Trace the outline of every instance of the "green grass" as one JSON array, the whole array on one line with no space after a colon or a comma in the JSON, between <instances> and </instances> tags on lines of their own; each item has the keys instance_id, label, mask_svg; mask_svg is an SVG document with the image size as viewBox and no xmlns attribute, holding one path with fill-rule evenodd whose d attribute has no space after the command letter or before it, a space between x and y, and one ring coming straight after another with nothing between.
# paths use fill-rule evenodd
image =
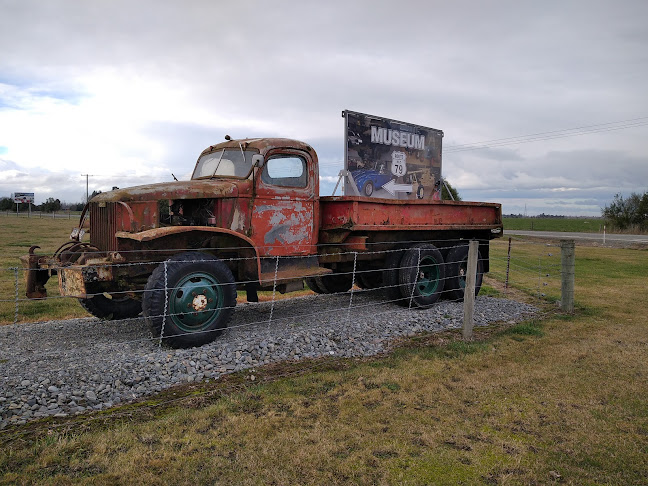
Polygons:
<instances>
[{"instance_id":1,"label":"green grass","mask_svg":"<svg viewBox=\"0 0 648 486\"><path fill-rule=\"evenodd\" d=\"M604 220L599 218L533 218L527 217L525 218L503 218L504 230L525 230L548 231L575 232L597 233L603 231Z\"/></svg>"},{"instance_id":2,"label":"green grass","mask_svg":"<svg viewBox=\"0 0 648 486\"><path fill-rule=\"evenodd\" d=\"M540 337L544 335L541 324L535 321L526 322L514 325L501 332L505 335L520 336L536 336Z\"/></svg>"},{"instance_id":3,"label":"green grass","mask_svg":"<svg viewBox=\"0 0 648 486\"><path fill-rule=\"evenodd\" d=\"M45 301L27 301L25 295L24 274L19 257L27 254L32 245L39 245L38 254L50 255L62 244L69 241L69 235L74 225L78 223L78 219L27 218L11 216L0 214L0 282L0 300L9 300L0 302L0 324L10 323L14 321L15 309L14 299L16 278L14 268L18 268L18 322L74 317L81 317L90 315L78 304L76 299L58 298L58 288L56 276L48 284L49 299Z\"/></svg>"}]
</instances>

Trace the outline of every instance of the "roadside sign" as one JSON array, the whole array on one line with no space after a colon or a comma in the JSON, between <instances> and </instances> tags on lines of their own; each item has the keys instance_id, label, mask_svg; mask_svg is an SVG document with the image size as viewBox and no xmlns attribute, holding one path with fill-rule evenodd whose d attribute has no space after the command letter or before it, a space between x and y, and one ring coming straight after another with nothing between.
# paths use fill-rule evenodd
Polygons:
<instances>
[{"instance_id":1,"label":"roadside sign","mask_svg":"<svg viewBox=\"0 0 648 486\"><path fill-rule=\"evenodd\" d=\"M441 159L443 131L382 117L344 110L341 115L345 118L345 169L352 177L345 180L344 193L348 195L359 194L366 197L405 199L439 199L441 173Z\"/></svg>"},{"instance_id":2,"label":"roadside sign","mask_svg":"<svg viewBox=\"0 0 648 486\"><path fill-rule=\"evenodd\" d=\"M13 194L13 202L16 203L27 203L34 204L35 196L34 198L34 193L33 193L18 192Z\"/></svg>"}]
</instances>

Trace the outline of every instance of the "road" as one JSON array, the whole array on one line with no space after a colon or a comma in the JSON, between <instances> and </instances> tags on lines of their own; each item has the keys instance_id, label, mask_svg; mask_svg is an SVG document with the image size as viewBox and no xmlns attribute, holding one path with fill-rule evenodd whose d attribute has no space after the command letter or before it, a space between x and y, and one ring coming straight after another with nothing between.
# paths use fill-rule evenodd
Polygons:
<instances>
[{"instance_id":1,"label":"road","mask_svg":"<svg viewBox=\"0 0 648 486\"><path fill-rule=\"evenodd\" d=\"M539 231L505 230L505 236L528 236L540 238L554 239L571 239L596 243L601 245L620 246L628 247L633 246L648 246L648 235L613 234L591 233L561 232Z\"/></svg>"}]
</instances>

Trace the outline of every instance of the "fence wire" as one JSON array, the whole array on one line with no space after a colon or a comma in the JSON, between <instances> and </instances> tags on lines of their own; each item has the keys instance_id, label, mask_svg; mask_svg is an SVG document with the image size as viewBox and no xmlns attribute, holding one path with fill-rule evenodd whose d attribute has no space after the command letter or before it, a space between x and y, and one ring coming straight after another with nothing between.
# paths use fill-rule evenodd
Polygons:
<instances>
[{"instance_id":1,"label":"fence wire","mask_svg":"<svg viewBox=\"0 0 648 486\"><path fill-rule=\"evenodd\" d=\"M242 298L247 285L259 284L256 280L241 278L232 283L239 289L238 304L248 313L246 322L236 321L227 327L228 332L260 332L271 327L282 331L278 336L283 340L301 332L294 324L344 319L350 327L355 315L362 313L378 318L394 315L399 319L415 319L418 311L413 304L418 279L422 278L421 261L421 241L414 241L394 249L384 249L376 245L368 251L339 251L335 254L347 263L338 267L335 276L349 283L349 288L323 293L321 288L310 291L308 284L317 286L318 279L327 278L315 272L309 275L303 291L279 298L277 294L280 286L280 257L274 257L272 286L262 293L263 302L246 302ZM541 301L560 299L560 250L554 245L517 240L513 242L511 254L508 258L504 241L491 241L489 256L480 260L478 268L490 262L489 279L482 282L482 293L506 298L509 289L524 292ZM153 263L163 266L163 286L158 290L164 293L162 312L138 317L107 321L91 320L92 326L80 326L90 334L105 328L138 329L134 337L103 342L83 342L84 351L97 354L122 353L134 346L143 346L152 353L167 353L174 357L178 352L165 346L168 340L187 335L195 336L196 332L176 333L170 337L166 332L170 321L178 322L187 313L171 312L170 297L183 290L183 286L170 284L169 261L162 256ZM55 275L47 285L51 295L37 300L25 298L25 272L29 269L9 267L0 269L0 324L10 324L19 329L24 323L51 320L53 316L85 315L72 299L58 295ZM398 265L390 269L383 268L386 257L395 252L402 253L413 250L418 256L410 266ZM86 353L66 357L65 369L49 370L50 373L84 373ZM36 353L42 361L54 360L71 350L31 349L29 344L4 342L1 349L14 344ZM391 270L400 275L414 274L415 281L404 285L401 278L387 282L381 277ZM232 257L221 260L235 268L251 257ZM158 333L146 331L147 323L159 318L162 323ZM113 270L141 265L151 266L150 262L115 263ZM141 299L147 291L140 288L128 291L129 298ZM301 306L291 312L291 302L309 301L306 309ZM104 291L87 294L86 299L107 297ZM444 286L456 277L446 274L438 283ZM220 261L197 258L183 263L202 263ZM234 310L237 304L219 306L219 312ZM220 334L221 329L207 329L197 334ZM461 298L448 298L447 293L442 296L447 303L461 302ZM444 268L460 265L461 261L444 261ZM193 316L213 312L213 309L196 309ZM9 413L0 402L0 420ZM39 332L47 332L48 323L39 326ZM383 264L377 268L370 263L376 259ZM123 377L124 370L120 367L115 376ZM450 243L467 245L468 241L462 240ZM480 249L488 243L480 240ZM340 313L343 304L347 313ZM510 289L502 286L506 280ZM73 336L83 341L84 336ZM449 248L443 251L448 257ZM265 361L254 359L258 364Z\"/></svg>"}]
</instances>

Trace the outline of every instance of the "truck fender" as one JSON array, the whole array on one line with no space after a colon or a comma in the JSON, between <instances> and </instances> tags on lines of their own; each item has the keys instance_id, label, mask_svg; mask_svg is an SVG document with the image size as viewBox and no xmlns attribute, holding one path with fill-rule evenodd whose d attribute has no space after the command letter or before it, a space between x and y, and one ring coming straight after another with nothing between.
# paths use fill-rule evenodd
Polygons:
<instances>
[{"instance_id":1,"label":"truck fender","mask_svg":"<svg viewBox=\"0 0 648 486\"><path fill-rule=\"evenodd\" d=\"M235 249L237 253L243 257L241 261L244 275L240 275L245 279L259 279L261 272L261 263L258 251L253 241L248 237L232 230L224 228L207 226L168 226L170 227L155 228L136 233L120 232L115 233L117 240L128 240L136 242L144 249L191 248L187 243L206 238L216 238L226 242L229 249ZM182 240L183 244L168 244L170 240ZM195 248L199 249L206 250L203 248Z\"/></svg>"}]
</instances>

